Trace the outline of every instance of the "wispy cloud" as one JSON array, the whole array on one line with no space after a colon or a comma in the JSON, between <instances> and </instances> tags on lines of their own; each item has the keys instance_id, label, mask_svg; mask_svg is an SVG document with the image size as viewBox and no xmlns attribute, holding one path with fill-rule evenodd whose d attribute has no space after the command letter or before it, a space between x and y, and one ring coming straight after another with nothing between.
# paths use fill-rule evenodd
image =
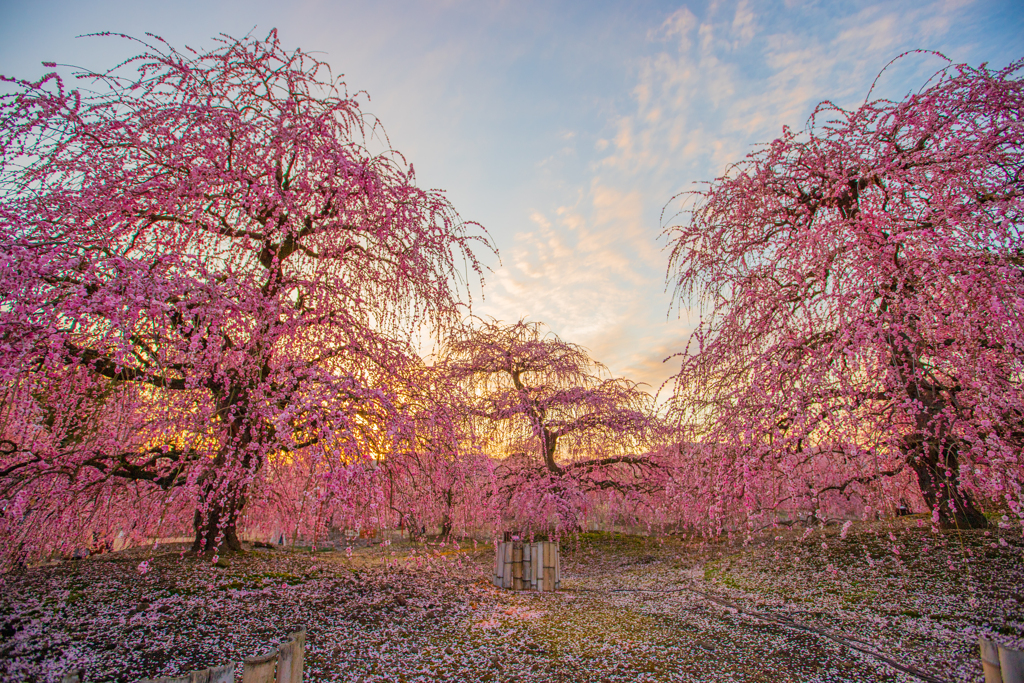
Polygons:
<instances>
[{"instance_id":1,"label":"wispy cloud","mask_svg":"<svg viewBox=\"0 0 1024 683\"><path fill-rule=\"evenodd\" d=\"M487 308L498 317L515 318L525 315L548 322L561 336L587 346L616 373L657 386L671 374L673 364L661 360L684 349L694 321L686 319L687 302L680 302L683 319L666 321L670 298L663 292L666 256L659 241L661 210L673 194L721 174L729 164L743 158L753 144L776 138L784 125L800 129L817 103L828 98L845 107L858 106L880 69L900 52L920 47L950 49L955 43L947 35L978 10L972 2L880 3L855 7L791 3L759 13L760 4L742 0L731 3L713 1L700 16L684 5L662 16L647 29L648 54L636 62L629 102L608 117L604 134L593 139L586 179L564 185L563 203L533 205L531 229L520 231L494 279ZM935 58L916 57L888 72L876 94L901 97L943 64ZM586 154L571 146L562 152ZM572 145L587 138L573 135Z\"/></svg>"}]
</instances>

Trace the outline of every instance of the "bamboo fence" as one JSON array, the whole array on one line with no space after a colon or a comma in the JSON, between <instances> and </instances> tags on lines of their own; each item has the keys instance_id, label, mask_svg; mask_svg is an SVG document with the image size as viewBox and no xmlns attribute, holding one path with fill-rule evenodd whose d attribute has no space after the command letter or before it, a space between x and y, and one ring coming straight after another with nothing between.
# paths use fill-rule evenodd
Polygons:
<instances>
[{"instance_id":1,"label":"bamboo fence","mask_svg":"<svg viewBox=\"0 0 1024 683\"><path fill-rule=\"evenodd\" d=\"M291 633L285 642L262 655L245 659L241 664L242 670L242 683L302 683L306 632L304 627L298 631ZM229 663L224 665L195 671L181 677L165 677L144 680L139 683L234 683L237 663ZM79 672L71 672L63 676L62 683L83 683L83 674Z\"/></svg>"},{"instance_id":2,"label":"bamboo fence","mask_svg":"<svg viewBox=\"0 0 1024 683\"><path fill-rule=\"evenodd\" d=\"M559 544L555 542L542 542L527 543L520 541L505 541L498 544L495 556L495 564L493 582L495 586L515 590L533 590L547 592L558 590L560 586L560 561Z\"/></svg>"},{"instance_id":3,"label":"bamboo fence","mask_svg":"<svg viewBox=\"0 0 1024 683\"><path fill-rule=\"evenodd\" d=\"M1024 683L1024 651L1016 650L1000 645L982 636L979 638L982 666L986 683Z\"/></svg>"}]
</instances>

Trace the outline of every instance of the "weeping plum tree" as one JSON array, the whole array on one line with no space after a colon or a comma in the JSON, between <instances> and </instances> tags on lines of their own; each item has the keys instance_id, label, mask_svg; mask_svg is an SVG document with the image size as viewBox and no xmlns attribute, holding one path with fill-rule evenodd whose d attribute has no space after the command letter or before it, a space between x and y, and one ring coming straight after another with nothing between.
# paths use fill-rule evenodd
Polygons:
<instances>
[{"instance_id":1,"label":"weeping plum tree","mask_svg":"<svg viewBox=\"0 0 1024 683\"><path fill-rule=\"evenodd\" d=\"M405 429L388 449L389 456L380 462L381 493L394 517L416 537L426 527L438 527L442 536L462 535L469 529L493 521L494 511L489 495L492 488L493 462L479 448L473 432L473 420L466 417L466 387L442 364L414 366L406 376L400 395L402 414L406 416Z\"/></svg>"},{"instance_id":2,"label":"weeping plum tree","mask_svg":"<svg viewBox=\"0 0 1024 683\"><path fill-rule=\"evenodd\" d=\"M871 101L851 112L827 103L820 104L802 136L787 130L699 192L689 193L688 221L665 230L672 244L669 275L679 301L699 301L701 318L674 384L673 415L687 429L693 457L710 469L690 491L707 508L751 511L817 504L829 493L867 497L884 482L915 482L936 523L963 528L986 527L979 503L988 499L1023 516L1021 492L1024 439L1024 243L1020 234L1024 195L1024 85L1020 77L1023 61L998 71L961 65L949 66L904 101ZM913 493L890 487L891 495Z\"/></svg>"},{"instance_id":3,"label":"weeping plum tree","mask_svg":"<svg viewBox=\"0 0 1024 683\"><path fill-rule=\"evenodd\" d=\"M110 71L76 73L84 88L72 91L56 72L34 82L4 78L8 91L0 101L0 372L4 397L0 420L0 492L5 536L39 549L59 536L114 517L150 532L171 514L192 516L197 548L239 548L236 525L250 493L273 487L262 475L301 460L346 465L368 456L374 434L401 434L404 419L386 378L409 360L407 340L421 324L440 332L463 318L463 271L482 272L471 248L477 240L442 194L417 188L411 164L389 148L376 120L366 115L324 65L301 51L286 52L274 31L265 40L222 37L212 51L178 51L158 39L141 42L143 53Z\"/></svg>"},{"instance_id":4,"label":"weeping plum tree","mask_svg":"<svg viewBox=\"0 0 1024 683\"><path fill-rule=\"evenodd\" d=\"M585 349L543 331L543 324L521 320L509 326L491 319L468 328L464 334L452 337L442 355L447 374L464 384L467 403L465 411L476 423L476 432L483 437L482 450L505 461L499 476L502 508L530 523L544 524L555 513L564 527L578 527L588 491L612 490L624 494L637 494L656 486L655 464L649 454L663 434L650 394L626 379L609 377L606 367L590 358Z\"/></svg>"}]
</instances>

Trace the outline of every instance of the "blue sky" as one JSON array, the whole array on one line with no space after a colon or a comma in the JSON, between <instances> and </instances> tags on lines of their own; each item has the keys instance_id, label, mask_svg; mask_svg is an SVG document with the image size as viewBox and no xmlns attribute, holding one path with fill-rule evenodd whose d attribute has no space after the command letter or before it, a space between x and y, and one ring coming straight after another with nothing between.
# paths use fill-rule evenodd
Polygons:
<instances>
[{"instance_id":1,"label":"blue sky","mask_svg":"<svg viewBox=\"0 0 1024 683\"><path fill-rule=\"evenodd\" d=\"M371 98L365 108L380 118L394 147L414 163L420 184L445 190L463 218L486 225L500 251L475 312L511 321L523 316L543 321L564 339L584 345L614 373L657 386L674 372L662 359L683 349L693 322L685 305L672 311L665 288L666 246L660 239L662 210L674 195L716 175L757 143L773 140L785 124L800 129L817 102L827 99L850 108L863 101L875 76L896 54L917 48L941 51L956 61L1000 67L1024 56L1024 4L998 1L840 2L786 0L781 2L485 2L292 1L284 2L0 1L0 74L29 78L44 74L43 60L102 69L133 52L119 40L75 37L97 31L158 34L176 46L211 46L214 34L264 34L276 26L285 45L315 52L345 78L351 91L366 90ZM875 94L897 99L920 86L943 63L934 56L903 59L881 79Z\"/></svg>"}]
</instances>

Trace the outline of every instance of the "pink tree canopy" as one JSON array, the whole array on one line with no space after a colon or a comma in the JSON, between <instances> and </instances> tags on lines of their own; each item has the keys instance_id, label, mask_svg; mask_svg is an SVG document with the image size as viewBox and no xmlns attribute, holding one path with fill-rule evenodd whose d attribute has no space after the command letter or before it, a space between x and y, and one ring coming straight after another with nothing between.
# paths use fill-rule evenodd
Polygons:
<instances>
[{"instance_id":1,"label":"pink tree canopy","mask_svg":"<svg viewBox=\"0 0 1024 683\"><path fill-rule=\"evenodd\" d=\"M563 528L578 527L587 506L587 493L606 490L629 495L657 488L653 471L657 467L649 454L664 435L651 395L629 380L610 377L605 366L590 357L585 349L544 331L542 323L521 321L509 325L491 319L467 328L464 334L452 337L442 353L442 363L448 373L464 386L465 413L471 417L482 451L502 461L496 476L500 511L526 525L546 527L554 514Z\"/></svg>"},{"instance_id":2,"label":"pink tree canopy","mask_svg":"<svg viewBox=\"0 0 1024 683\"><path fill-rule=\"evenodd\" d=\"M442 364L424 364L411 365L398 394L404 421L403 428L379 466L381 495L390 514L415 537L426 528L436 527L442 536L462 535L493 523L496 511L492 498L494 463L480 449L474 436L472 419L467 419L465 388Z\"/></svg>"},{"instance_id":3,"label":"pink tree canopy","mask_svg":"<svg viewBox=\"0 0 1024 683\"><path fill-rule=\"evenodd\" d=\"M1021 484L1024 442L1024 243L1020 232L1024 197L1023 60L998 71L951 65L902 102L871 101L850 112L826 102L819 105L803 135L784 129L782 136L748 155L702 191L684 193L686 221L665 230L672 247L669 272L680 305L697 304L701 317L674 382L673 415L683 428L690 463L707 474L689 481L686 498L723 516L825 508L919 500L942 526L985 527L982 509L1007 509L1024 516Z\"/></svg>"},{"instance_id":4,"label":"pink tree canopy","mask_svg":"<svg viewBox=\"0 0 1024 683\"><path fill-rule=\"evenodd\" d=\"M411 362L410 340L424 326L440 335L465 316L463 272L481 273L472 242L491 248L485 237L473 235L441 192L420 190L403 157L387 147L382 130L323 64L301 51L287 52L274 31L265 39L221 37L213 51L178 51L156 38L141 43L144 53L110 71L76 73L87 89L71 90L55 72L36 82L3 79L11 92L0 99L0 383L4 396L0 419L0 492L5 536L39 552L113 516L145 536L174 515L193 521L197 546L239 548L235 523L249 496L273 487L262 475L293 463L303 472L338 469L370 456L382 433L400 438L406 419L388 378Z\"/></svg>"}]
</instances>

